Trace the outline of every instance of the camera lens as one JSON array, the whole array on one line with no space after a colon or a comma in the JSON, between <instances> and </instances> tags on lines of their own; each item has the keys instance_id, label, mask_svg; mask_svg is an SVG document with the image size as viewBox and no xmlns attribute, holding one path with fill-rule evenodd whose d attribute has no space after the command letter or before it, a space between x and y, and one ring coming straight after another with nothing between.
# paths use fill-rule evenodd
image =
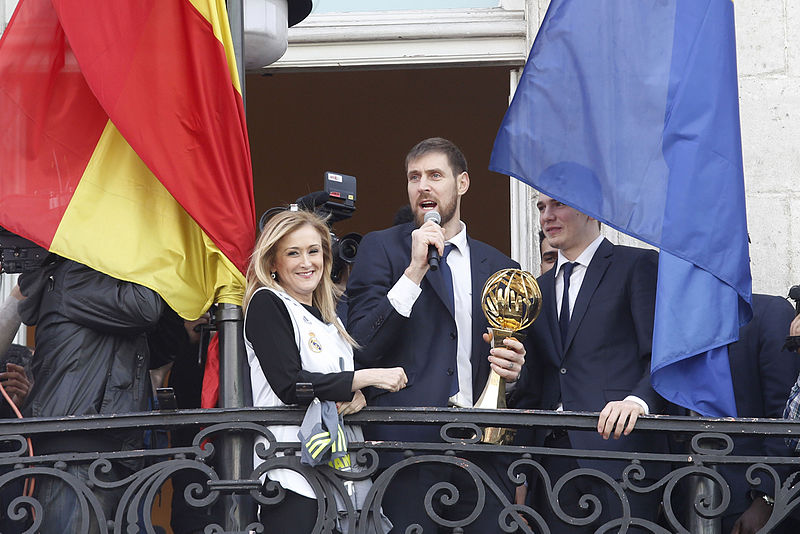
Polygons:
<instances>
[{"instance_id":1,"label":"camera lens","mask_svg":"<svg viewBox=\"0 0 800 534\"><path fill-rule=\"evenodd\" d=\"M361 238L360 234L351 233L342 237L339 243L338 252L338 256L343 260L348 263L354 262L357 253Z\"/></svg>"},{"instance_id":2,"label":"camera lens","mask_svg":"<svg viewBox=\"0 0 800 534\"><path fill-rule=\"evenodd\" d=\"M349 240L343 241L340 245L340 257L344 260L348 262L352 262L354 260L357 253L358 245L356 241Z\"/></svg>"}]
</instances>

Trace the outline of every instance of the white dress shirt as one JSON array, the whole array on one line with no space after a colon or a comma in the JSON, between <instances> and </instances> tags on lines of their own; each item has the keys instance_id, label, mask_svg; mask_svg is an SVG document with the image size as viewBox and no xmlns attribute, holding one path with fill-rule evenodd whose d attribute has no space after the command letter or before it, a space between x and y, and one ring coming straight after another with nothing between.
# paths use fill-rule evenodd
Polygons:
<instances>
[{"instance_id":1,"label":"white dress shirt","mask_svg":"<svg viewBox=\"0 0 800 534\"><path fill-rule=\"evenodd\" d=\"M571 318L575 303L587 271L588 267L604 238L601 234L593 242L589 244L573 263L575 263L570 279L569 294L569 316ZM564 277L562 266L571 261L563 255L562 250L558 250L558 259L556 267L555 289L556 303L556 313L560 315L563 297ZM649 414L649 407L643 399L633 395L629 395L623 400L631 400L642 406L645 414ZM558 412L564 409L560 403L557 408Z\"/></svg>"},{"instance_id":2,"label":"white dress shirt","mask_svg":"<svg viewBox=\"0 0 800 534\"><path fill-rule=\"evenodd\" d=\"M461 230L444 244L452 244L453 248L447 256L446 261L452 273L453 285L455 319L457 331L457 363L459 392L450 398L450 403L458 406L469 407L473 406L471 357L472 319L472 291L470 253L465 223L460 220ZM421 288L404 274L388 292L387 297L396 311L405 317L410 317L413 306L421 292Z\"/></svg>"}]
</instances>

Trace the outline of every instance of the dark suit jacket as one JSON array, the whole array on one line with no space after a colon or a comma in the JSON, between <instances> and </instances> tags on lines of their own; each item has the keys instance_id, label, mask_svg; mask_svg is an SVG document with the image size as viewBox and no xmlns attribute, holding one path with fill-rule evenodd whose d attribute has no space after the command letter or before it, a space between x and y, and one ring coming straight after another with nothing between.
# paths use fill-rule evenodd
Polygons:
<instances>
[{"instance_id":1,"label":"dark suit jacket","mask_svg":"<svg viewBox=\"0 0 800 534\"><path fill-rule=\"evenodd\" d=\"M752 302L753 308L753 319L739 330L739 341L729 345L729 357L738 416L752 418L781 418L786 401L800 369L800 360L796 354L781 350L794 314L794 308L783 297L754 294ZM750 505L749 493L750 487L745 478L746 466L723 465L718 468L731 487L731 502L727 513L739 515ZM740 436L735 438L734 454L758 456L790 456L791 452L780 438L765 439L758 436ZM759 490L769 495L773 494L771 477L763 472L755 472L763 480ZM788 474L788 470L779 470L784 477Z\"/></svg>"},{"instance_id":2,"label":"dark suit jacket","mask_svg":"<svg viewBox=\"0 0 800 534\"><path fill-rule=\"evenodd\" d=\"M457 334L453 312L447 304L439 272L429 271L421 283L421 293L413 306L411 316L406 318L396 312L387 298L387 293L402 276L410 261L411 249L411 233L415 227L413 222L366 235L360 244L355 264L348 281L347 293L349 300L347 330L364 349L356 354L356 362L361 368L403 366L408 377L407 388L395 393L372 389L368 396L369 404L375 406L419 406L446 407L456 366ZM484 387L489 374L488 345L481 337L486 330L487 323L480 305L481 290L488 276L503 268L519 268L518 264L492 247L468 237L472 284L472 350L471 354L473 393L475 400ZM376 439L436 439L439 430L430 429L426 432L419 428L410 432L408 427L385 426L376 430L370 437Z\"/></svg>"},{"instance_id":3,"label":"dark suit jacket","mask_svg":"<svg viewBox=\"0 0 800 534\"><path fill-rule=\"evenodd\" d=\"M555 292L555 268L538 278L543 298L543 311L533 325L533 353L528 355L525 376L517 393L519 406L554 410L560 401L565 411L583 411L598 412L610 401L622 400L629 395L635 395L647 403L651 413L658 413L664 402L655 392L650 384L650 365L654 316L658 257L656 251L615 245L604 239L589 265L573 309L565 347L561 342ZM668 448L666 440L634 430L631 435L605 441L597 432L569 432L570 440L574 449L586 449L665 452ZM614 466L582 459L581 466L598 468L616 477L621 463ZM544 434L539 432L534 441L543 442Z\"/></svg>"}]
</instances>

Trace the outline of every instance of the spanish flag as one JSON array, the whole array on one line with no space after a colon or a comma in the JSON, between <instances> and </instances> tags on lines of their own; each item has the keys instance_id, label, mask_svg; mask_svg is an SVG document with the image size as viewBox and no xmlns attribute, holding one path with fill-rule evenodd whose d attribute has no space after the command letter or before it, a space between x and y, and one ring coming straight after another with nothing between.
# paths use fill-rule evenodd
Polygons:
<instances>
[{"instance_id":1,"label":"spanish flag","mask_svg":"<svg viewBox=\"0 0 800 534\"><path fill-rule=\"evenodd\" d=\"M255 238L255 214L251 164L243 104L224 0L21 0L0 44L0 225L55 252L119 279L135 282L155 290L184 318L195 319L214 302L241 304L246 263Z\"/></svg>"}]
</instances>

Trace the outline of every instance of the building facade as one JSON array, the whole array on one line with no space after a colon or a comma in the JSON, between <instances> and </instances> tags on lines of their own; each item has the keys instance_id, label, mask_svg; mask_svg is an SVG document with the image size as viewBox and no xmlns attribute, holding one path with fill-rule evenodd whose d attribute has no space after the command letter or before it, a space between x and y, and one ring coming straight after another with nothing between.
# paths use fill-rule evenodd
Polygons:
<instances>
[{"instance_id":1,"label":"building facade","mask_svg":"<svg viewBox=\"0 0 800 534\"><path fill-rule=\"evenodd\" d=\"M471 164L472 190L463 207L472 234L505 250L534 272L538 269L535 239L534 193L527 186L487 171L491 144L538 27L547 9L548 0L388 0L380 3L361 0L317 0L311 16L289 31L289 51L276 63L247 73L247 101L258 212L321 188L323 171L332 169L359 177L359 198L356 216L342 223L337 232L365 232L389 225L393 211L405 201L401 161L408 147L426 136L443 135L461 144ZM735 4L743 149L754 291L784 296L800 277L800 205L800 5L790 0L738 0ZM0 0L3 31L11 17L17 0ZM610 237L617 242L632 242L625 236L609 230Z\"/></svg>"}]
</instances>

